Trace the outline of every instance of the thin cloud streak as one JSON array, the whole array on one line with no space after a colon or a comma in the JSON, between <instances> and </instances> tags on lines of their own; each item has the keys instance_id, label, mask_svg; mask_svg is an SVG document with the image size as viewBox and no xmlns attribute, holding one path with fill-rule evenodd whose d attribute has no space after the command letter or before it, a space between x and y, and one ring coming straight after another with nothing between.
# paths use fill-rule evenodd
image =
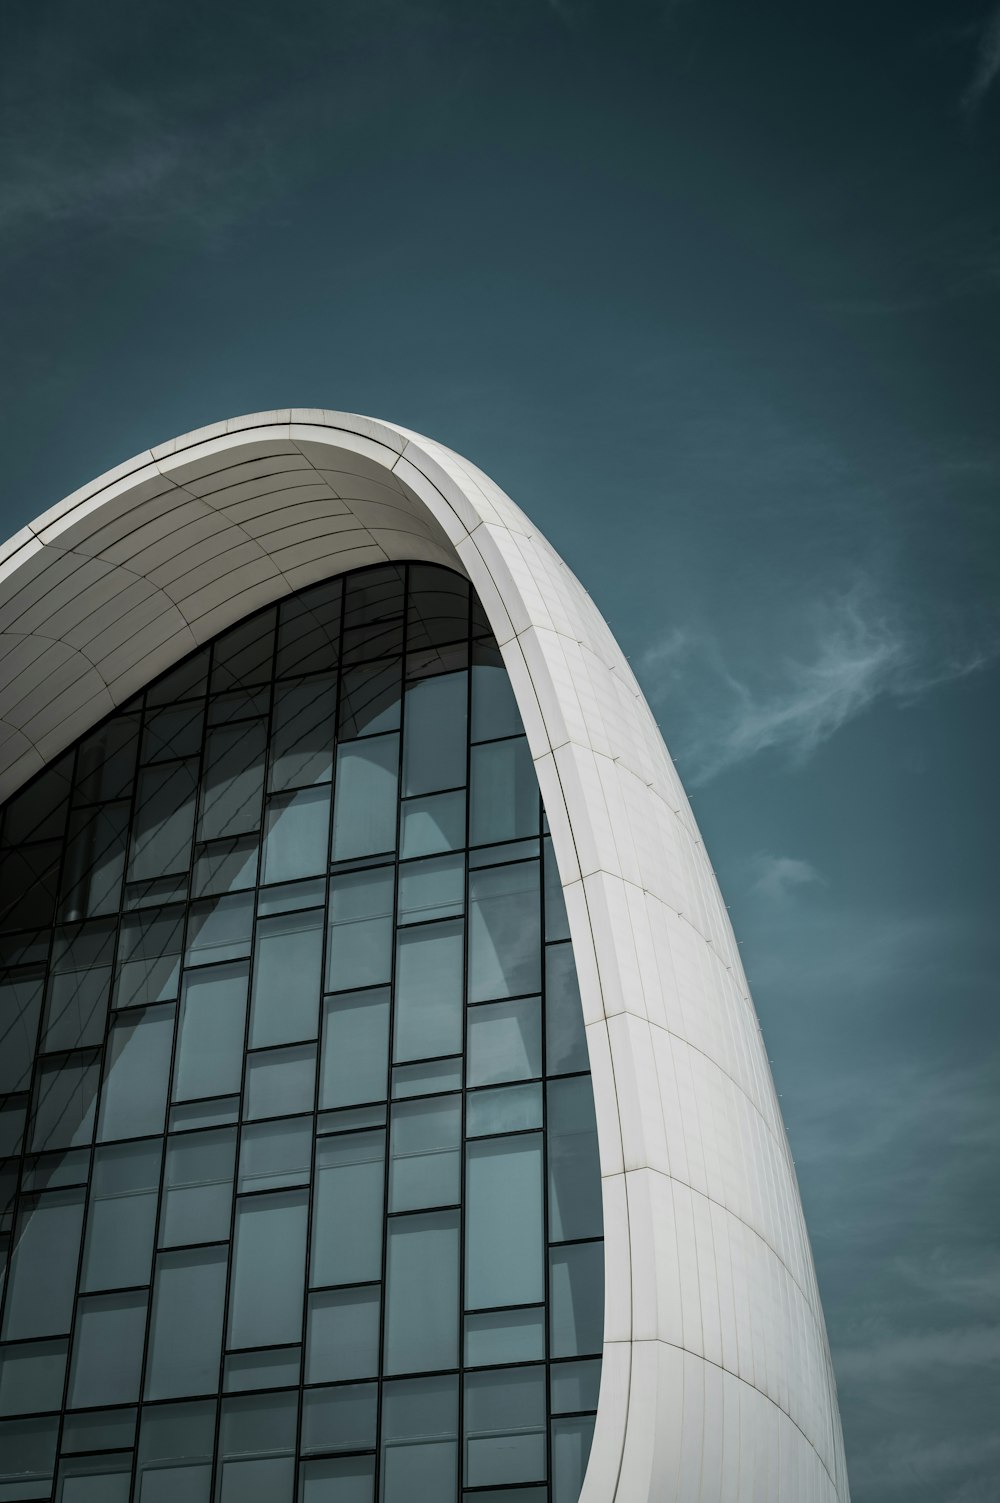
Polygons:
<instances>
[{"instance_id":1,"label":"thin cloud streak","mask_svg":"<svg viewBox=\"0 0 1000 1503\"><path fill-rule=\"evenodd\" d=\"M802 764L827 740L881 699L910 704L938 686L979 671L995 661L1000 644L989 642L950 651L935 658L927 644L880 603L867 579L809 611L811 619L801 624L800 635L813 638L808 654L786 657L768 681L759 685L730 668L717 642L675 626L642 654L639 666L654 702L665 704L681 691L687 701L685 719L693 728L686 743L680 737L678 762L689 785L701 787L729 768L771 750L786 754L793 763Z\"/></svg>"},{"instance_id":2,"label":"thin cloud streak","mask_svg":"<svg viewBox=\"0 0 1000 1503\"><path fill-rule=\"evenodd\" d=\"M968 113L974 113L980 106L1000 73L1000 5L998 5L985 20L979 32L977 62L972 79L962 98L963 109Z\"/></svg>"}]
</instances>

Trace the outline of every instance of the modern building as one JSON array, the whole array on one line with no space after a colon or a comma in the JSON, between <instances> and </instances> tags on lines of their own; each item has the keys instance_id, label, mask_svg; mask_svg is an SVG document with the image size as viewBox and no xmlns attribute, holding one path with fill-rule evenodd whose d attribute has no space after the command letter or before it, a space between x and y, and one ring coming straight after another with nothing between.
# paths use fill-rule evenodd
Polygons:
<instances>
[{"instance_id":1,"label":"modern building","mask_svg":"<svg viewBox=\"0 0 1000 1503\"><path fill-rule=\"evenodd\" d=\"M59 503L0 551L0 1168L6 1277L0 1312L0 1503L727 1503L846 1503L848 1494L833 1374L795 1177L760 1032L723 903L683 790L629 667L589 597L529 519L476 467L418 434L352 414L287 409L215 425L147 452Z\"/></svg>"}]
</instances>

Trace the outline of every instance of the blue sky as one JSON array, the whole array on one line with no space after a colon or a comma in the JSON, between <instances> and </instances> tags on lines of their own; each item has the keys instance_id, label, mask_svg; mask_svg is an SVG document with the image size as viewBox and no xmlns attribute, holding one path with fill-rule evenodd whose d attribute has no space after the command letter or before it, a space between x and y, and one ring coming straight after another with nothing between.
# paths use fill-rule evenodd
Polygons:
<instances>
[{"instance_id":1,"label":"blue sky","mask_svg":"<svg viewBox=\"0 0 1000 1503\"><path fill-rule=\"evenodd\" d=\"M1000 430L1000 10L988 0L894 0L821 6L747 0L341 0L336 4L57 3L8 9L0 69L0 233L4 532L135 450L223 416L289 404L339 407L399 420L470 455L514 495L588 585L638 671L686 781L736 924L782 1098L812 1234L838 1374L855 1503L995 1503L1000 1472L1000 1270L996 812Z\"/></svg>"}]
</instances>

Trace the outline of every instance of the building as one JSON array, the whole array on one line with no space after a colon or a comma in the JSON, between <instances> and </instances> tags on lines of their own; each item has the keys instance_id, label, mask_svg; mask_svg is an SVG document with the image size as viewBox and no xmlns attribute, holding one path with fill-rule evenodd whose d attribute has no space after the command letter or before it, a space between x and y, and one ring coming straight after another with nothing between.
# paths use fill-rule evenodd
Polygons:
<instances>
[{"instance_id":1,"label":"building","mask_svg":"<svg viewBox=\"0 0 1000 1503\"><path fill-rule=\"evenodd\" d=\"M433 441L353 414L291 410L220 423L146 453L62 502L9 542L0 559L2 1101L7 1279L0 1321L0 1501L53 1498L65 1503L459 1503L844 1503L848 1495L833 1375L795 1178L760 1033L722 901L681 786L632 674L588 596L525 516L476 468Z\"/></svg>"}]
</instances>

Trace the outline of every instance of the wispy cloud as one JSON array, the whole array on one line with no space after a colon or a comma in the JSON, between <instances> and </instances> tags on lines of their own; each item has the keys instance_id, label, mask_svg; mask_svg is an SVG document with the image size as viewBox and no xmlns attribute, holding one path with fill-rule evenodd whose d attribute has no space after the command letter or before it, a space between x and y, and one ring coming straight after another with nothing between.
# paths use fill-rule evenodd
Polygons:
<instances>
[{"instance_id":1,"label":"wispy cloud","mask_svg":"<svg viewBox=\"0 0 1000 1503\"><path fill-rule=\"evenodd\" d=\"M751 887L752 891L773 903L782 903L803 888L819 884L824 886L824 879L818 870L808 861L788 856L760 853L752 862L755 874Z\"/></svg>"},{"instance_id":2,"label":"wispy cloud","mask_svg":"<svg viewBox=\"0 0 1000 1503\"><path fill-rule=\"evenodd\" d=\"M963 108L970 114L978 109L1000 74L1000 4L987 16L978 32L978 42L976 64L972 77L962 99Z\"/></svg>"},{"instance_id":3,"label":"wispy cloud","mask_svg":"<svg viewBox=\"0 0 1000 1503\"><path fill-rule=\"evenodd\" d=\"M667 704L679 689L684 693L688 735L680 738L678 760L688 783L701 786L728 768L770 750L783 752L796 762L803 762L834 734L880 700L912 702L936 686L969 675L993 661L1000 647L993 639L949 650L934 648L895 615L864 576L848 588L810 606L795 630L805 646L784 656L774 668L750 673L730 669L718 641L674 626L645 650L638 665L654 701Z\"/></svg>"}]
</instances>

